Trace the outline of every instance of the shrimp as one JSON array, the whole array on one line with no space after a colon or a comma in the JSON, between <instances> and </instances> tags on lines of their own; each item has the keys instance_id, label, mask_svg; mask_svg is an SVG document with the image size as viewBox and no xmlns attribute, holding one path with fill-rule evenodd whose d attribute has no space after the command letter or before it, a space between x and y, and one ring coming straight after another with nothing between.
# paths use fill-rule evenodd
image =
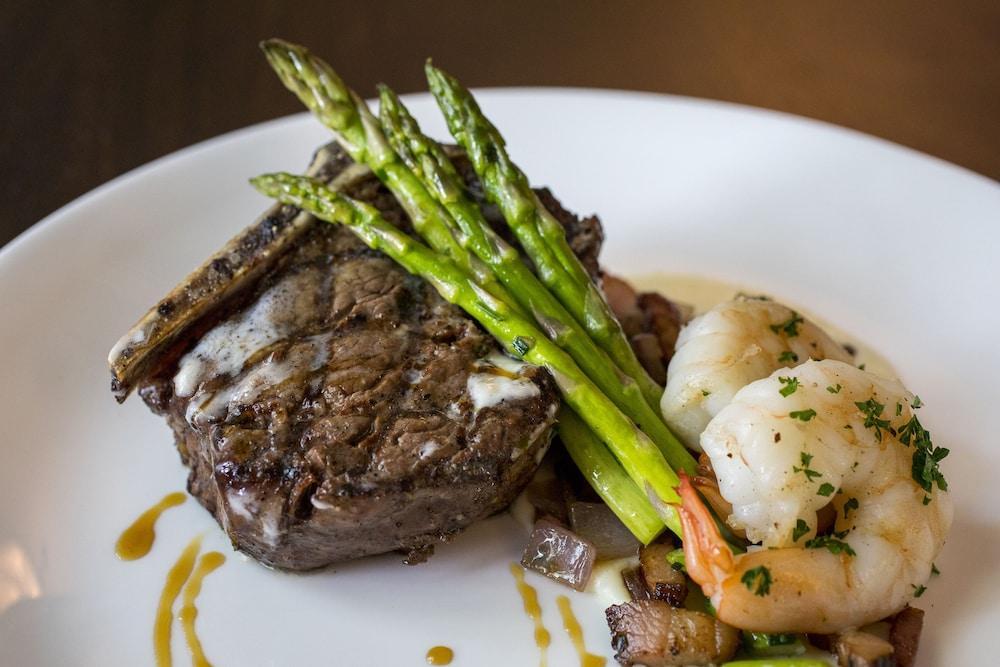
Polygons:
<instances>
[{"instance_id":1,"label":"shrimp","mask_svg":"<svg viewBox=\"0 0 1000 667\"><path fill-rule=\"evenodd\" d=\"M721 621L753 631L829 633L877 621L896 612L922 592L952 522L952 502L937 464L948 452L934 446L914 413L921 403L896 380L885 379L837 360L810 361L791 369L780 370L739 390L729 405L711 420L700 440L718 478L722 496L734 506L728 523L745 530L750 540L762 546L737 556L730 552L688 478L682 479L680 511L688 572L712 600ZM829 503L837 513L832 535L816 537L817 512Z\"/></svg>"},{"instance_id":2,"label":"shrimp","mask_svg":"<svg viewBox=\"0 0 1000 667\"><path fill-rule=\"evenodd\" d=\"M850 354L821 329L791 309L771 300L743 296L718 305L690 322L679 334L674 355L669 363L666 388L660 405L663 416L673 432L690 448L699 450L699 436L712 418L728 404L737 391L750 382L766 377L779 368L792 367L809 359L834 359L851 362Z\"/></svg>"}]
</instances>

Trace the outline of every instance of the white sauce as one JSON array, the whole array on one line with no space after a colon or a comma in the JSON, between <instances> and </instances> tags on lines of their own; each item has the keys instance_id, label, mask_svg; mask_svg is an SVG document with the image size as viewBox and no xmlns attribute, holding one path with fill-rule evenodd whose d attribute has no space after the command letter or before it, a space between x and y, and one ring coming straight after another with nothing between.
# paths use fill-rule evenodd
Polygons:
<instances>
[{"instance_id":1,"label":"white sauce","mask_svg":"<svg viewBox=\"0 0 1000 667\"><path fill-rule=\"evenodd\" d=\"M261 533L264 540L267 544L273 547L277 545L281 535L278 520L279 516L278 512L272 509L262 514L261 519Z\"/></svg>"},{"instance_id":2,"label":"white sauce","mask_svg":"<svg viewBox=\"0 0 1000 667\"><path fill-rule=\"evenodd\" d=\"M506 400L512 401L533 398L540 395L540 391L537 385L529 379L523 378L514 379L487 373L477 373L469 376L467 383L468 392L472 400L475 411L494 406Z\"/></svg>"},{"instance_id":3,"label":"white sauce","mask_svg":"<svg viewBox=\"0 0 1000 667\"><path fill-rule=\"evenodd\" d=\"M476 412L499 404L506 400L512 401L537 397L541 394L538 386L528 378L521 377L513 378L493 373L485 372L471 374L467 381L467 389ZM518 376L529 364L514 359L501 354L494 353L480 361Z\"/></svg>"},{"instance_id":4,"label":"white sauce","mask_svg":"<svg viewBox=\"0 0 1000 667\"><path fill-rule=\"evenodd\" d=\"M430 440L420 445L418 452L418 458L422 460L427 459L442 448L442 445L438 442L434 440Z\"/></svg>"},{"instance_id":5,"label":"white sauce","mask_svg":"<svg viewBox=\"0 0 1000 667\"><path fill-rule=\"evenodd\" d=\"M520 374L529 364L518 360L503 354L494 352L485 358L486 362L496 367L511 373Z\"/></svg>"},{"instance_id":6,"label":"white sauce","mask_svg":"<svg viewBox=\"0 0 1000 667\"><path fill-rule=\"evenodd\" d=\"M109 364L114 364L123 351L128 347L133 347L141 344L146 341L147 336L146 325L137 325L137 326L118 341L109 352L108 359Z\"/></svg>"},{"instance_id":7,"label":"white sauce","mask_svg":"<svg viewBox=\"0 0 1000 667\"><path fill-rule=\"evenodd\" d=\"M229 491L226 495L229 508L237 515L247 520L254 520L253 512L255 511L257 504L256 499L251 495L246 493L244 489L239 491Z\"/></svg>"},{"instance_id":8,"label":"white sauce","mask_svg":"<svg viewBox=\"0 0 1000 667\"><path fill-rule=\"evenodd\" d=\"M622 571L636 567L639 561L637 555L623 558L599 561L595 564L592 575L584 592L596 594L603 604L607 606L624 603L630 601L631 597L624 584Z\"/></svg>"},{"instance_id":9,"label":"white sauce","mask_svg":"<svg viewBox=\"0 0 1000 667\"><path fill-rule=\"evenodd\" d=\"M254 354L284 337L297 325L296 316L308 312L307 308L297 308L297 300L304 297L305 279L301 273L287 278L264 293L250 309L220 324L205 334L196 346L180 360L178 371L174 378L174 390L176 395L182 397L192 396L203 381L212 377L237 374Z\"/></svg>"},{"instance_id":10,"label":"white sauce","mask_svg":"<svg viewBox=\"0 0 1000 667\"><path fill-rule=\"evenodd\" d=\"M328 359L330 334L322 334L305 339L291 348L286 355L278 359L272 354L237 382L223 387L213 393L200 391L189 401L185 414L188 423L196 428L211 420L216 420L238 411L240 407L252 403L268 388L277 386L298 373L315 371L325 365Z\"/></svg>"}]
</instances>

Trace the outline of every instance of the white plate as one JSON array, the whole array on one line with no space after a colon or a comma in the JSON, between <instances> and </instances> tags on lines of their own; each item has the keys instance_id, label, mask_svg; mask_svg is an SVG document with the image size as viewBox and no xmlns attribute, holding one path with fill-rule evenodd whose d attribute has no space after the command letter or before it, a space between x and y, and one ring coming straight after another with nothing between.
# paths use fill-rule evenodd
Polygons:
<instances>
[{"instance_id":1,"label":"white plate","mask_svg":"<svg viewBox=\"0 0 1000 667\"><path fill-rule=\"evenodd\" d=\"M108 391L107 350L141 313L267 205L245 182L261 171L303 169L313 149L328 138L324 130L304 114L245 129L174 154L117 179L58 211L0 252L0 453L0 658L5 665L135 665L152 663L151 628L164 574L192 535L206 533L205 546L231 553L228 563L205 582L198 625L207 655L219 666L276 664L419 665L435 643L455 647L455 665L532 665L539 660L507 564L517 559L523 536L507 514L481 523L445 547L426 565L408 569L394 555L358 561L309 577L278 574L233 554L211 517L193 501L164 515L152 554L136 562L120 563L111 551L118 534L142 509L186 482L167 427L135 397L118 407ZM951 540L939 562L943 573L920 602L928 610L920 664L977 664L977 656L1000 654L1000 518L1000 449L996 445L1000 275L1000 186L959 168L853 132L769 112L689 99L615 92L534 89L483 91L480 99L535 182L549 184L571 210L601 213L608 237L604 264L623 274L660 270L720 276L805 305L884 352L926 402L925 423L953 454L944 464L956 500L956 518ZM552 665L577 664L553 601L564 590L530 574L541 593L545 622L553 635ZM571 597L591 649L611 655L600 602L576 593ZM446 135L427 96L409 99L431 134ZM175 661L189 661L175 630Z\"/></svg>"}]
</instances>

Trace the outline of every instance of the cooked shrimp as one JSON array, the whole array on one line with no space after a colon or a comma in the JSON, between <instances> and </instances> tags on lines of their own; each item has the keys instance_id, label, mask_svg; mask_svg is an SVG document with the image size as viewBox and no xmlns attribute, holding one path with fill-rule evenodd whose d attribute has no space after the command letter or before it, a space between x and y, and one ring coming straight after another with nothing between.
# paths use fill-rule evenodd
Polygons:
<instances>
[{"instance_id":1,"label":"cooked shrimp","mask_svg":"<svg viewBox=\"0 0 1000 667\"><path fill-rule=\"evenodd\" d=\"M777 369L794 366L810 359L834 359L850 362L850 355L815 324L803 319L798 313L774 301L759 298L740 297L721 304L696 318L683 328L677 340L676 350L668 368L666 389L661 399L661 412L672 430L689 447L699 450L699 437L711 418L727 405L737 391L750 382L766 377Z\"/></svg>"},{"instance_id":2,"label":"cooked shrimp","mask_svg":"<svg viewBox=\"0 0 1000 667\"><path fill-rule=\"evenodd\" d=\"M734 506L728 523L746 530L749 539L765 548L734 556L727 548L709 514L686 477L681 486L684 545L688 573L710 597L722 621L754 631L828 633L877 621L895 613L922 591L952 521L952 503L937 464L948 452L934 446L913 412L920 402L897 381L885 379L836 360L811 361L749 384L709 423L700 441L711 460L724 498ZM837 513L832 535L816 538L817 512L830 503Z\"/></svg>"}]
</instances>

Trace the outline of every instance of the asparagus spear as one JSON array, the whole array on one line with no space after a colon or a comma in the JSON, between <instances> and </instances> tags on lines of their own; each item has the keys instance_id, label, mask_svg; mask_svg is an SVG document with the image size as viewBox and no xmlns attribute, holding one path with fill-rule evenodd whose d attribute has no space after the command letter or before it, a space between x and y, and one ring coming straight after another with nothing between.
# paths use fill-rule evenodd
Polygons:
<instances>
[{"instance_id":1,"label":"asparagus spear","mask_svg":"<svg viewBox=\"0 0 1000 667\"><path fill-rule=\"evenodd\" d=\"M502 136L482 113L470 92L451 76L427 63L426 72L430 87L444 115L451 133L467 152L488 196L500 208L512 230L534 263L541 279L626 374L636 379L646 400L653 409L658 409L662 390L640 364L603 296L591 280L566 240L564 230L539 201L525 175L509 158Z\"/></svg>"},{"instance_id":2,"label":"asparagus spear","mask_svg":"<svg viewBox=\"0 0 1000 667\"><path fill-rule=\"evenodd\" d=\"M599 388L655 442L671 466L695 474L696 462L666 426L659 413L646 402L636 381L622 372L604 350L597 345L521 259L519 253L494 231L484 217L478 205L467 196L462 179L439 144L422 133L418 124L395 93L385 86L380 86L380 118L385 136L395 152L453 218L462 233L458 238L463 247L473 252L491 268L526 312L530 313L554 342L567 351Z\"/></svg>"},{"instance_id":3,"label":"asparagus spear","mask_svg":"<svg viewBox=\"0 0 1000 667\"><path fill-rule=\"evenodd\" d=\"M493 272L457 242L454 224L447 212L428 193L420 182L401 161L389 145L378 123L363 100L347 86L339 76L326 62L314 56L304 47L276 39L261 42L261 47L272 67L287 88L298 96L320 121L336 134L339 142L356 162L367 164L381 181L393 192L408 214L417 232L434 249L446 254L494 296L517 304L499 283Z\"/></svg>"},{"instance_id":4,"label":"asparagus spear","mask_svg":"<svg viewBox=\"0 0 1000 667\"><path fill-rule=\"evenodd\" d=\"M616 460L581 419L571 410L564 406L559 414L558 429L560 438L573 461L593 488L628 529L644 544L648 544L662 531L664 523L645 495L627 475Z\"/></svg>"},{"instance_id":5,"label":"asparagus spear","mask_svg":"<svg viewBox=\"0 0 1000 667\"><path fill-rule=\"evenodd\" d=\"M316 179L286 174L270 174L253 178L251 182L259 191L284 203L300 207L321 219L345 225L370 247L382 251L408 271L425 279L448 301L462 308L485 328L513 355L548 369L555 379L565 400L612 452L638 488L653 494L665 503L679 503L676 487L680 481L653 442L598 389L567 353L553 343L530 321L512 309L510 305L486 292L474 279L445 255L430 249L385 221L373 207L338 194ZM668 527L679 535L681 528L675 512L666 522Z\"/></svg>"}]
</instances>

